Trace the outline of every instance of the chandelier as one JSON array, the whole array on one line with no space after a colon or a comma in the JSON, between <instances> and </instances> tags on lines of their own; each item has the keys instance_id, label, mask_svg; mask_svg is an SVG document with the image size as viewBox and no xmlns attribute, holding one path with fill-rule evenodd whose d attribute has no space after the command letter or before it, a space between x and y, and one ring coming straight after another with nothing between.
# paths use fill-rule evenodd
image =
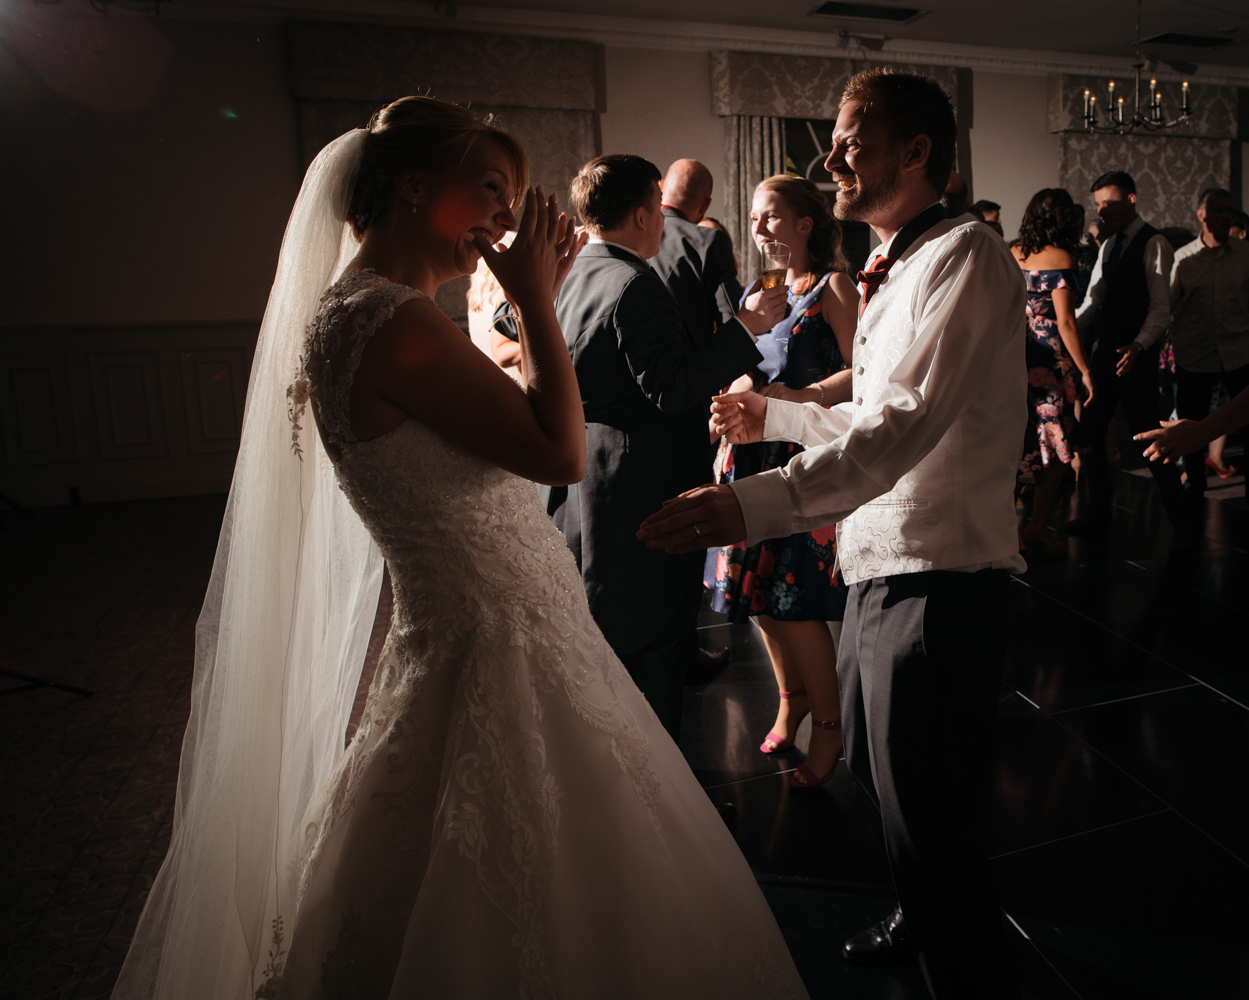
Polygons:
<instances>
[{"instance_id":1,"label":"chandelier","mask_svg":"<svg viewBox=\"0 0 1249 1000\"><path fill-rule=\"evenodd\" d=\"M1085 88L1083 98L1083 120L1086 131L1091 134L1111 134L1126 135L1138 129L1153 132L1182 125L1189 121L1192 115L1189 83L1186 79L1181 86L1181 104L1179 117L1167 120L1162 105L1162 93L1156 78L1150 78L1148 103L1143 111L1141 105L1141 73L1147 64L1138 47L1141 41L1141 0L1137 0L1136 27L1137 60L1134 64L1135 79L1132 114L1128 115L1123 94L1116 95L1116 82L1109 80L1105 123L1099 121L1098 95ZM1184 68L1194 71L1196 66Z\"/></svg>"},{"instance_id":2,"label":"chandelier","mask_svg":"<svg viewBox=\"0 0 1249 1000\"><path fill-rule=\"evenodd\" d=\"M1084 91L1083 118L1086 131L1092 134L1128 134L1137 129L1153 132L1176 127L1189 121L1192 115L1189 83L1185 80L1181 86L1181 112L1179 117L1167 120L1163 111L1161 90L1155 77L1150 79L1148 103L1143 112L1141 106L1141 74L1144 64L1138 61L1135 65L1135 82L1132 114L1128 115L1125 108L1125 98L1121 94L1116 98L1116 85L1114 80L1109 81L1105 124L1099 122L1097 98L1087 87Z\"/></svg>"}]
</instances>

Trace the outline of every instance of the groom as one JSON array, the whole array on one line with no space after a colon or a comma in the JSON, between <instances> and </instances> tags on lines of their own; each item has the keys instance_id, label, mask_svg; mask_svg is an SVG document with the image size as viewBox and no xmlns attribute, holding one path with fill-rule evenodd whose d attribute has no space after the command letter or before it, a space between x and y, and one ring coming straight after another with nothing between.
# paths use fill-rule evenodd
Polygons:
<instances>
[{"instance_id":1,"label":"groom","mask_svg":"<svg viewBox=\"0 0 1249 1000\"><path fill-rule=\"evenodd\" d=\"M870 223L883 244L860 277L863 295L854 359L853 401L827 410L744 393L720 398L714 419L733 440L784 439L808 446L788 467L691 492L644 522L639 537L671 552L778 537L837 520L841 569L851 587L837 669L848 767L880 811L899 906L886 920L846 943L845 957L859 963L895 962L913 949L932 995L940 1000L1018 997L993 882L980 834L979 813L987 788L1010 609L1008 573L1025 569L1017 545L1012 488L1025 424L1024 281L1004 242L982 223L948 219L938 200L951 171L957 134L952 106L944 91L928 78L876 68L853 77L843 95L827 167L839 183L835 214Z\"/></svg>"},{"instance_id":2,"label":"groom","mask_svg":"<svg viewBox=\"0 0 1249 1000\"><path fill-rule=\"evenodd\" d=\"M551 493L550 511L578 561L594 619L673 739L678 739L686 669L696 648L694 624L701 597L702 549L674 559L648 549L636 536L637 523L666 499L711 478L707 409L712 396L761 361L752 333L735 317L696 349L672 294L646 261L657 253L664 226L658 168L639 156L611 154L585 164L570 185L571 202L591 236L568 275L555 306L577 375L586 418L587 470L582 482ZM762 330L769 317L755 317L751 324Z\"/></svg>"}]
</instances>

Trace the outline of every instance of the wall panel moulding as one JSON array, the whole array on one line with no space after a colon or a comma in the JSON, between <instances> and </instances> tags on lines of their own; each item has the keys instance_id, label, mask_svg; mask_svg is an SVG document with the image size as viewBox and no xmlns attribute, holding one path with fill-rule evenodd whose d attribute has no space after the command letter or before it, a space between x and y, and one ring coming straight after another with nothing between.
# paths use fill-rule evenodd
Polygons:
<instances>
[{"instance_id":1,"label":"wall panel moulding","mask_svg":"<svg viewBox=\"0 0 1249 1000\"><path fill-rule=\"evenodd\" d=\"M241 430L248 378L258 330L257 322L233 323L0 329L0 435L3 441L0 492L29 507L70 503L73 490L86 502L225 492L229 488Z\"/></svg>"}]
</instances>

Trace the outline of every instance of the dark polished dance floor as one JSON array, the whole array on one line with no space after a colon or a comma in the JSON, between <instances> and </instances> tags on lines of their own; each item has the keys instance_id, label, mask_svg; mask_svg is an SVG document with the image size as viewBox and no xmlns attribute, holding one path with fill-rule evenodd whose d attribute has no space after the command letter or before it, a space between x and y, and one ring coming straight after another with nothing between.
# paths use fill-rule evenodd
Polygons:
<instances>
[{"instance_id":1,"label":"dark polished dance floor","mask_svg":"<svg viewBox=\"0 0 1249 1000\"><path fill-rule=\"evenodd\" d=\"M1015 582L1015 639L1002 689L994 794L986 828L1025 995L1034 998L1249 998L1249 655L1249 513L1243 502L1208 500L1204 537L1192 552L1168 554L1170 533L1149 480L1121 473L1113 533L1098 542L1074 541L1066 561L1036 567ZM31 520L0 512L0 667L92 690L90 698L0 675L0 998L104 998L112 987L140 909L168 842L180 740L188 711L194 625L210 567L224 498L208 497L42 510ZM876 817L843 768L823 791L791 796L781 773L802 761L800 752L772 761L755 749L774 717L776 690L761 642L750 626L726 626L707 613L701 635L706 646L732 644L734 661L712 684L688 688L683 750L712 800L737 806L736 834L770 901L813 997L904 999L926 996L915 969L861 970L845 966L836 954L842 940L892 908L890 880Z\"/></svg>"}]
</instances>

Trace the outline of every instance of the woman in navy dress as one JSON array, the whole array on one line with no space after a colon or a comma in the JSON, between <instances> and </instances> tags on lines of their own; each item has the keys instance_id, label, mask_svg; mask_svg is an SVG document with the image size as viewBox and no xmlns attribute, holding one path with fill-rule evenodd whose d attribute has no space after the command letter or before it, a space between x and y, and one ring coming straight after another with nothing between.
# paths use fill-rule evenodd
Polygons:
<instances>
[{"instance_id":1,"label":"woman in navy dress","mask_svg":"<svg viewBox=\"0 0 1249 1000\"><path fill-rule=\"evenodd\" d=\"M743 544L709 551L704 582L713 590L713 607L739 624L753 617L762 631L780 690L780 705L776 721L760 749L768 754L790 750L799 724L809 712L813 725L807 761L789 778L794 787L814 787L830 778L841 750L835 643L827 623L843 620L847 591L837 568L835 526L765 541L748 548ZM757 340L764 359L756 371L734 383L734 391L754 389L768 396L829 406L850 398L850 361L859 299L841 248L841 230L822 193L807 179L778 176L765 179L755 191L750 215L756 244L777 240L792 248L787 281L789 310L786 318ZM717 460L718 481L725 483L787 464L802 448L800 444L776 441L734 446L722 441ZM760 289L757 281L747 292L747 302Z\"/></svg>"},{"instance_id":2,"label":"woman in navy dress","mask_svg":"<svg viewBox=\"0 0 1249 1000\"><path fill-rule=\"evenodd\" d=\"M1031 198L1012 250L1023 272L1028 286L1026 345L1029 417L1019 476L1036 482L1031 515L1020 537L1022 547L1039 556L1060 557L1067 548L1049 536L1047 524L1065 469L1074 456L1075 405L1079 396L1076 372L1083 381L1086 406L1094 397L1095 389L1073 311L1081 296L1076 267L1077 250L1083 223L1066 189L1043 189Z\"/></svg>"}]
</instances>

